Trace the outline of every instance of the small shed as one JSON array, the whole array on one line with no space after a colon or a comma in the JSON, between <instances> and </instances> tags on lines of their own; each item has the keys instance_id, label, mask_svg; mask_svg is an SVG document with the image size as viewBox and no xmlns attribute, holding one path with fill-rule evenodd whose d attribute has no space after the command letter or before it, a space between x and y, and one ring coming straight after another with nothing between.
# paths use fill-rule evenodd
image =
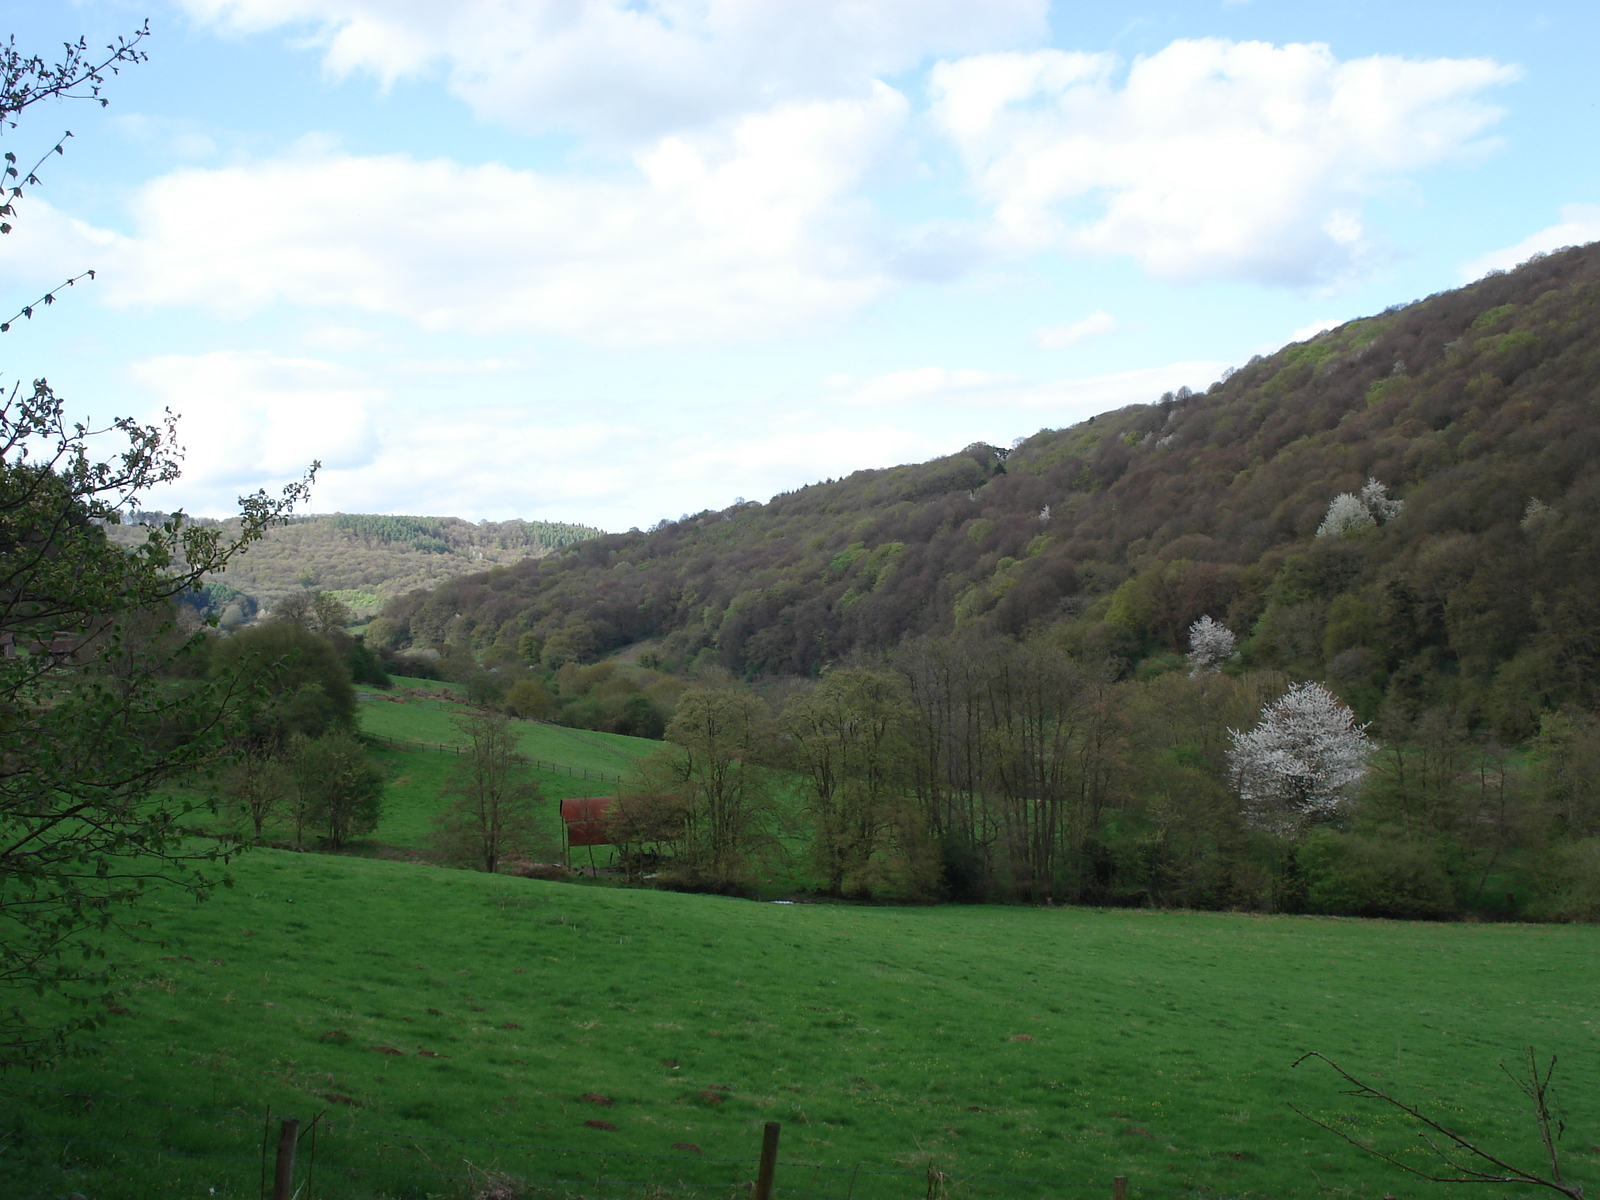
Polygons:
<instances>
[{"instance_id":1,"label":"small shed","mask_svg":"<svg viewBox=\"0 0 1600 1200\"><path fill-rule=\"evenodd\" d=\"M607 811L617 798L607 796L603 797L571 798L560 800L560 814L565 826L568 847L604 845L613 844L607 820Z\"/></svg>"}]
</instances>

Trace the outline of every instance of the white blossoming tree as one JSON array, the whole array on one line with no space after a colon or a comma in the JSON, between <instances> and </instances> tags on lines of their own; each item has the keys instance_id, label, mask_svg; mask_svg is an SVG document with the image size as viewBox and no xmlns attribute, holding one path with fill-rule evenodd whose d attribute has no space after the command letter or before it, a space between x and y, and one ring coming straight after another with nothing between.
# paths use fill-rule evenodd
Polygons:
<instances>
[{"instance_id":1,"label":"white blossoming tree","mask_svg":"<svg viewBox=\"0 0 1600 1200\"><path fill-rule=\"evenodd\" d=\"M1205 614L1189 626L1189 640L1190 650L1187 658L1190 677L1216 672L1224 664L1237 656L1235 635L1224 625Z\"/></svg>"},{"instance_id":2,"label":"white blossoming tree","mask_svg":"<svg viewBox=\"0 0 1600 1200\"><path fill-rule=\"evenodd\" d=\"M1384 522L1398 516L1403 508L1404 501L1388 498L1386 485L1370 477L1360 492L1360 499L1377 521Z\"/></svg>"},{"instance_id":3,"label":"white blossoming tree","mask_svg":"<svg viewBox=\"0 0 1600 1200\"><path fill-rule=\"evenodd\" d=\"M1403 508L1402 500L1388 498L1386 485L1370 477L1358 494L1342 493L1334 497L1316 533L1317 537L1339 536L1357 529L1388 521L1399 515Z\"/></svg>"},{"instance_id":4,"label":"white blossoming tree","mask_svg":"<svg viewBox=\"0 0 1600 1200\"><path fill-rule=\"evenodd\" d=\"M1310 825L1335 818L1367 770L1367 761L1375 747L1349 709L1317 682L1296 685L1278 699L1264 707L1257 725L1245 732L1229 729L1232 745L1228 755L1234 787L1242 802L1245 819L1258 828L1289 836L1297 835Z\"/></svg>"}]
</instances>

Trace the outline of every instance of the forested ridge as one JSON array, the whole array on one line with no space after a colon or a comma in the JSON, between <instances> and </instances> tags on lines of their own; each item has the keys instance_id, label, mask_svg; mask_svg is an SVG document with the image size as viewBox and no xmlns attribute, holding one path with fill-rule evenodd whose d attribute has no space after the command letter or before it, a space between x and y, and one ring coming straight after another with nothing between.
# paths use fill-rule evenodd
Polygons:
<instances>
[{"instance_id":1,"label":"forested ridge","mask_svg":"<svg viewBox=\"0 0 1600 1200\"><path fill-rule=\"evenodd\" d=\"M425 652L446 673L526 714L630 733L659 727L673 747L621 790L626 816L612 831L660 879L691 887L742 888L769 875L785 804L761 769L779 768L797 789L811 869L826 894L1292 909L1363 915L1600 918L1600 722L1595 715L1600 432L1600 245L1535 258L1519 269L1345 325L1251 362L1198 394L1187 389L1000 448L980 444L936 461L855 475L462 578L391 602L366 634L380 651Z\"/></svg>"},{"instance_id":2,"label":"forested ridge","mask_svg":"<svg viewBox=\"0 0 1600 1200\"><path fill-rule=\"evenodd\" d=\"M601 536L600 530L584 525L538 521L470 522L459 518L337 513L294 518L268 531L250 553L209 578L206 598L227 626L248 621L287 595L314 589L333 593L357 611L372 612L396 596L490 566L550 554L586 538ZM110 537L125 544L138 544L148 526L160 523L167 514L141 512L128 525L107 527ZM231 536L238 521L196 520L196 524L215 526Z\"/></svg>"},{"instance_id":3,"label":"forested ridge","mask_svg":"<svg viewBox=\"0 0 1600 1200\"><path fill-rule=\"evenodd\" d=\"M1533 734L1541 711L1571 704L1592 709L1600 620L1596 597L1596 408L1600 393L1600 245L1543 256L1516 270L1345 325L1251 362L1201 393L1180 392L1025 439L1009 451L980 444L933 462L868 471L639 532L595 538L553 555L466 576L391 602L372 630L371 640L555 667L656 638L661 665L682 670L713 663L746 677L804 674L926 634L984 630L1015 638L1044 633L1073 655L1117 659L1129 673L1176 667L1192 621L1209 613L1239 635L1243 664L1322 680L1369 719L1388 703L1414 712L1447 705L1458 720L1516 739ZM1405 504L1398 518L1332 538L1315 536L1336 494L1357 492L1372 478Z\"/></svg>"}]
</instances>

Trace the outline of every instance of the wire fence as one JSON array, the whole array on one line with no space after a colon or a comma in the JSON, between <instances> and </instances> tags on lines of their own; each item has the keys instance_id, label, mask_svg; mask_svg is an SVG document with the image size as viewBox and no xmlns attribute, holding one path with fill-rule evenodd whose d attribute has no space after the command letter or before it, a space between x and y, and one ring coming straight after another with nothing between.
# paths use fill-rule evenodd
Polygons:
<instances>
[{"instance_id":1,"label":"wire fence","mask_svg":"<svg viewBox=\"0 0 1600 1200\"><path fill-rule=\"evenodd\" d=\"M610 773L590 768L576 767L548 760L534 758L529 760L535 768L549 773L564 774L574 778L620 785L622 777L618 774ZM416 747L433 750L439 753L461 755L465 748L457 744L437 742L413 738L399 738L387 735L368 733L367 738L401 749ZM431 698L407 698L404 703L435 707L442 710L454 712L469 712L475 710L465 701L446 702ZM390 701L390 697L376 694L358 693L358 699L367 702Z\"/></svg>"},{"instance_id":2,"label":"wire fence","mask_svg":"<svg viewBox=\"0 0 1600 1200\"><path fill-rule=\"evenodd\" d=\"M577 767L532 757L529 762L537 769L550 773L564 774L574 778L620 785L622 776L589 768ZM365 734L370 739L400 749L415 747L434 750L439 753L459 755L465 752L466 748L457 744L426 741L421 739L399 738L376 734Z\"/></svg>"},{"instance_id":3,"label":"wire fence","mask_svg":"<svg viewBox=\"0 0 1600 1200\"><path fill-rule=\"evenodd\" d=\"M330 1119L325 1109L289 1132L294 1146L291 1195L297 1200L640 1200L752 1200L760 1159L706 1155L688 1143L675 1143L671 1152L617 1151L511 1139L465 1138ZM66 1187L93 1186L97 1196L139 1196L159 1178L162 1188L181 1183L200 1195L269 1198L283 1113L239 1107L198 1107L103 1092L93 1093L35 1085L0 1089L0 1096L18 1106L0 1126L0 1173L9 1178L7 1197L60 1197ZM947 1167L931 1159L917 1166L868 1162L816 1163L785 1158L779 1153L770 1195L775 1200L1038 1200L1058 1195L1232 1200L1220 1191L1165 1188L1127 1176L1097 1180L1016 1177Z\"/></svg>"}]
</instances>

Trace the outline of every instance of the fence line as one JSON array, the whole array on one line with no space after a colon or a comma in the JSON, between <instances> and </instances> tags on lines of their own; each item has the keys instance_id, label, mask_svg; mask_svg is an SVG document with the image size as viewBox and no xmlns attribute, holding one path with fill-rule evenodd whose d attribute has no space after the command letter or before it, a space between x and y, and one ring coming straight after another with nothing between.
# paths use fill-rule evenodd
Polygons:
<instances>
[{"instance_id":1,"label":"fence line","mask_svg":"<svg viewBox=\"0 0 1600 1200\"><path fill-rule=\"evenodd\" d=\"M620 784L622 776L587 768L577 768L547 760L534 758L529 760L535 768L553 773L561 773L577 778L615 784ZM460 745L425 741L421 739L397 738L386 735L367 733L365 737L402 749L412 746L435 749L439 753L452 753L458 756L467 748Z\"/></svg>"},{"instance_id":2,"label":"fence line","mask_svg":"<svg viewBox=\"0 0 1600 1200\"><path fill-rule=\"evenodd\" d=\"M601 1160L601 1175L594 1179L538 1179L494 1168L495 1173L518 1186L569 1191L603 1190L604 1186L697 1192L720 1192L748 1186L749 1181L700 1182L604 1178L606 1160L657 1160L708 1165L756 1166L757 1158L726 1158L697 1155L586 1149L403 1132L320 1118L314 1123L326 1130L360 1132L398 1143L443 1143L541 1155L580 1156ZM1105 1189L1109 1183L1034 1179L918 1169L906 1169L810 1163L784 1159L779 1165L787 1172L811 1172L811 1186L821 1170L838 1174L928 1180L932 1190L935 1174L940 1184L938 1195L976 1183L1012 1188ZM12 1139L57 1142L203 1161L239 1163L258 1161L258 1156L216 1154L174 1147L136 1144L166 1139L124 1132L120 1141L30 1131ZM249 1140L256 1140L255 1126L272 1115L243 1110L192 1106L110 1093L91 1093L76 1089L29 1085L30 1093L54 1093L64 1100L119 1102L206 1115L224 1114L250 1126ZM315 1171L353 1175L403 1176L414 1179L467 1179L473 1176L438 1169L446 1164L433 1161L417 1146L430 1168L401 1169L330 1162L319 1153L313 1160ZM1229 1200L1223 1194L1206 1190L1182 1190L1136 1183L1119 1176L1112 1186L1118 1196L1130 1191L1197 1200ZM773 1185L772 1194L816 1200L848 1200L855 1187L845 1194ZM26 1093L14 1088L0 1088L0 1093L22 1100ZM337 1153L336 1144L328 1144L326 1151Z\"/></svg>"}]
</instances>

